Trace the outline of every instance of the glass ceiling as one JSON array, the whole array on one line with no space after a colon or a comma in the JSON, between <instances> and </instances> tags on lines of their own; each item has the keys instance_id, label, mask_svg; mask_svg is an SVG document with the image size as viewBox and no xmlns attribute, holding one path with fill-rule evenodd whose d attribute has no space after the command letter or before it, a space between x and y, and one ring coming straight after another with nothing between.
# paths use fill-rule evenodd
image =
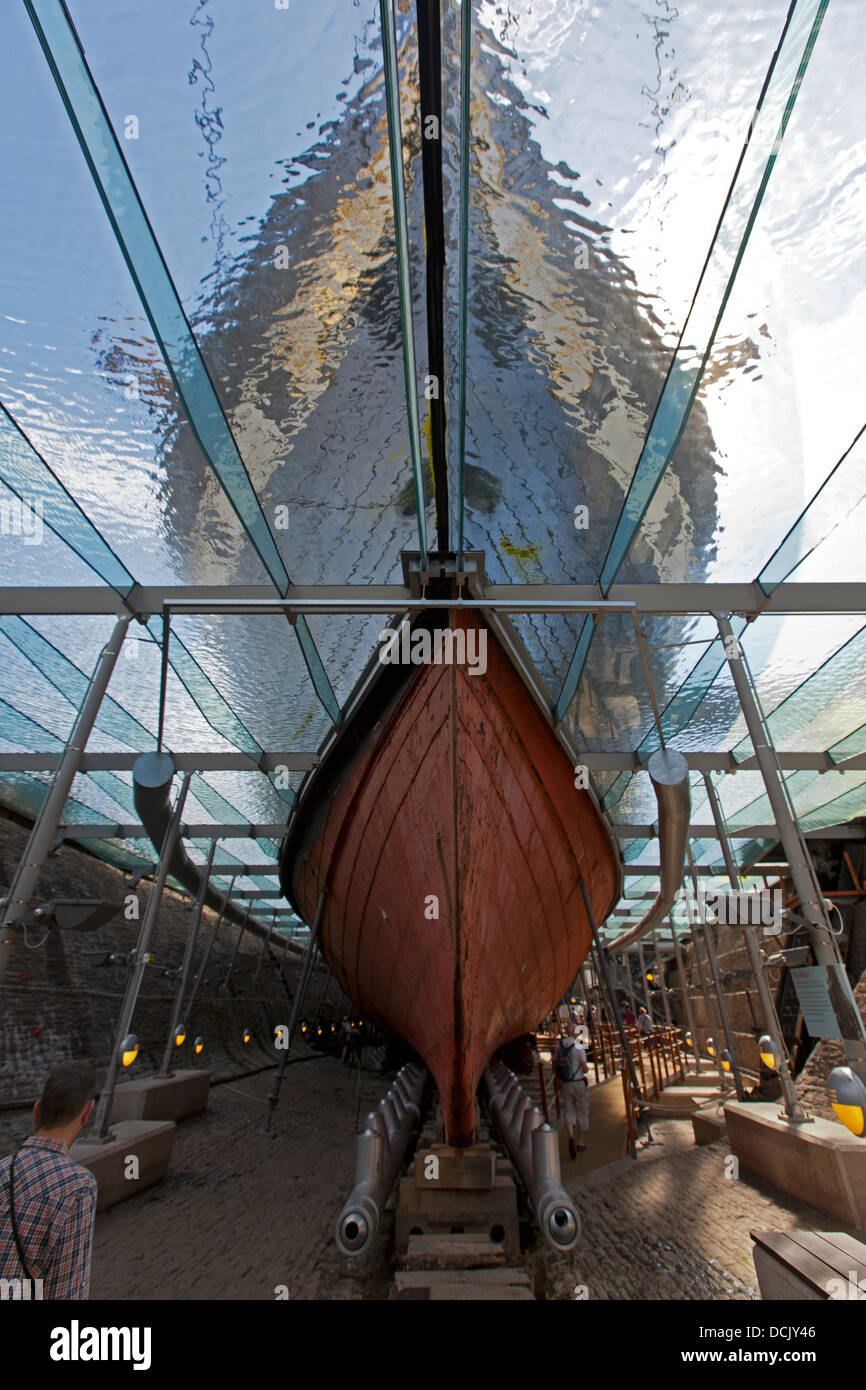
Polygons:
<instances>
[{"instance_id":1,"label":"glass ceiling","mask_svg":"<svg viewBox=\"0 0 866 1390\"><path fill-rule=\"evenodd\" d=\"M866 335L866 144L859 63L864 30L860 0L525 1L472 4L469 128L461 127L461 5L442 0L445 398L450 519L497 585L758 583L768 596L782 583L865 582L866 451L861 377ZM380 8L369 0L325 0L313 7L198 0L86 0L25 0L0 12L0 113L5 147L0 176L0 587L109 586L126 599L137 585L354 585L402 585L401 551L419 546L407 408ZM173 617L165 741L182 752L316 753L375 650L381 618ZM866 752L866 632L861 611L735 617L778 749L844 759ZM659 743L630 618L546 614L512 619L563 728L585 754L651 752ZM113 617L22 615L9 600L0 619L0 755L60 753ZM689 753L752 753L712 617L641 618L667 742ZM415 8L400 0L395 19L411 294L422 443L432 450L426 382L425 236ZM124 754L156 747L162 626L158 613L131 629L87 751ZM208 771L193 779L184 818L192 825L284 823L303 772ZM63 822L107 829L87 846L126 868L152 862L148 842L111 833L134 820L131 772L89 769L77 777ZM866 814L866 771L789 769L786 781L805 830ZM758 772L714 776L741 864L749 866L766 843L741 832L771 818ZM656 805L646 774L598 769L595 785L616 826L654 822ZM237 878L236 889L274 888L256 911L279 907L274 838L222 840L219 864L273 866L272 878ZM460 488L460 165L468 148L465 468ZM51 772L7 766L0 773L0 802L30 816L40 806ZM626 863L657 863L657 842L621 833ZM693 823L711 820L701 773L693 771ZM424 457L422 510L434 535L433 471ZM694 840L698 865L720 866L718 843ZM625 879L628 898L656 890L652 874Z\"/></svg>"}]
</instances>

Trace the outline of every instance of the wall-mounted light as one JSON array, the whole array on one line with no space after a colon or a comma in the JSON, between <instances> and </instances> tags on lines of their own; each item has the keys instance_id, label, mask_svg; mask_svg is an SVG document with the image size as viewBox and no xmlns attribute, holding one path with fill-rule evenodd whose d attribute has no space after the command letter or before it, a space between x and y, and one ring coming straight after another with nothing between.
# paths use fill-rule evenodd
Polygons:
<instances>
[{"instance_id":1,"label":"wall-mounted light","mask_svg":"<svg viewBox=\"0 0 866 1390\"><path fill-rule=\"evenodd\" d=\"M196 1055L200 1055L205 1046L205 1039L200 1036L195 1039L194 1050Z\"/></svg>"},{"instance_id":2,"label":"wall-mounted light","mask_svg":"<svg viewBox=\"0 0 866 1390\"><path fill-rule=\"evenodd\" d=\"M122 1042L120 1052L120 1059L123 1066L128 1067L134 1062L139 1052L139 1043L136 1035L132 1034L128 1034Z\"/></svg>"},{"instance_id":3,"label":"wall-mounted light","mask_svg":"<svg viewBox=\"0 0 866 1390\"><path fill-rule=\"evenodd\" d=\"M244 1044L249 1044L252 1035L250 1030L247 1027L243 1032L242 1036L242 1040Z\"/></svg>"},{"instance_id":4,"label":"wall-mounted light","mask_svg":"<svg viewBox=\"0 0 866 1390\"><path fill-rule=\"evenodd\" d=\"M179 1023L174 1032L174 1044L179 1047L183 1045L186 1037L186 1027L184 1023Z\"/></svg>"},{"instance_id":5,"label":"wall-mounted light","mask_svg":"<svg viewBox=\"0 0 866 1390\"><path fill-rule=\"evenodd\" d=\"M769 1035L765 1034L759 1040L759 1050L762 1063L770 1071L778 1071L781 1063L781 1057L775 1040Z\"/></svg>"},{"instance_id":6,"label":"wall-mounted light","mask_svg":"<svg viewBox=\"0 0 866 1390\"><path fill-rule=\"evenodd\" d=\"M866 1086L849 1066L833 1068L828 1078L828 1089L830 1101L838 1118L852 1133L859 1137L866 1135Z\"/></svg>"}]
</instances>

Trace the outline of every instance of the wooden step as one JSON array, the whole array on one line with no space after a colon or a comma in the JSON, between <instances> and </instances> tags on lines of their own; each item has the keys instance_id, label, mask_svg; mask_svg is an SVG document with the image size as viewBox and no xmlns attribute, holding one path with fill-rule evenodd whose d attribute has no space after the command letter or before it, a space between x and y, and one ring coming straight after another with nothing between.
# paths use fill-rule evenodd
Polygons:
<instances>
[{"instance_id":1,"label":"wooden step","mask_svg":"<svg viewBox=\"0 0 866 1390\"><path fill-rule=\"evenodd\" d=\"M467 1232L458 1234L409 1235L407 1250L401 1261L404 1269L418 1271L461 1270L477 1270L505 1266L505 1252L501 1243L491 1241L485 1232Z\"/></svg>"},{"instance_id":2,"label":"wooden step","mask_svg":"<svg viewBox=\"0 0 866 1390\"><path fill-rule=\"evenodd\" d=\"M533 1301L534 1296L528 1275L524 1271L511 1268L475 1270L409 1270L397 1272L391 1290L392 1300L409 1301L431 1300L436 1301L454 1300L463 1301Z\"/></svg>"}]
</instances>

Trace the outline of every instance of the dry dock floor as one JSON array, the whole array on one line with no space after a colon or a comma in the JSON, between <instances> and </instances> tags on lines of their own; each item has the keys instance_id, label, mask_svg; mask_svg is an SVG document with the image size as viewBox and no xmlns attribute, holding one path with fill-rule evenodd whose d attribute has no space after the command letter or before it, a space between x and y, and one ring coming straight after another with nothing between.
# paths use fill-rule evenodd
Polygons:
<instances>
[{"instance_id":1,"label":"dry dock floor","mask_svg":"<svg viewBox=\"0 0 866 1390\"><path fill-rule=\"evenodd\" d=\"M93 1299L274 1299L281 1285L292 1300L387 1298L390 1277L372 1276L366 1283L344 1275L334 1242L335 1218L352 1185L355 1117L363 1119L387 1088L387 1079L372 1071L352 1072L334 1058L317 1058L288 1067L271 1138L262 1132L272 1071L213 1087L208 1114L178 1126L168 1180L97 1217L91 1289ZM565 1160L563 1177L581 1212L583 1236L575 1255L551 1261L538 1249L528 1258L535 1269L546 1268L546 1296L564 1299L750 1299L759 1297L751 1252L750 1229L845 1229L831 1218L744 1175L731 1178L725 1140L696 1148L689 1121L664 1119L652 1123L654 1142L642 1148L637 1159L614 1157L615 1146L603 1141L613 1160L591 1171L578 1172ZM28 1133L26 1115L3 1116L0 1146L5 1153ZM589 1139L602 1143L601 1125Z\"/></svg>"}]
</instances>

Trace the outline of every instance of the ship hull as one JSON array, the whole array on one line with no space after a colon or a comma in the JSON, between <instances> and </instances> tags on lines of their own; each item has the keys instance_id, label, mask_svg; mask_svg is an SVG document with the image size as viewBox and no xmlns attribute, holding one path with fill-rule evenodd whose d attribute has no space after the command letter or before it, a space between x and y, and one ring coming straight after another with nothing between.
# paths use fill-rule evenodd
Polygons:
<instances>
[{"instance_id":1,"label":"ship hull","mask_svg":"<svg viewBox=\"0 0 866 1390\"><path fill-rule=\"evenodd\" d=\"M379 715L349 736L348 747L325 761L303 798L285 846L281 869L284 888L306 920L313 922L324 889L318 938L325 958L361 1014L397 1032L418 1052L434 1075L441 1097L447 1143L471 1144L475 1131L475 1094L482 1071L497 1048L534 1028L571 983L593 939L579 884L584 881L597 921L607 916L618 893L616 854L590 793L577 788L569 760L492 633L464 614L451 611L447 616L451 630L477 628L486 634L487 666L483 675L462 663L402 668Z\"/></svg>"}]
</instances>

